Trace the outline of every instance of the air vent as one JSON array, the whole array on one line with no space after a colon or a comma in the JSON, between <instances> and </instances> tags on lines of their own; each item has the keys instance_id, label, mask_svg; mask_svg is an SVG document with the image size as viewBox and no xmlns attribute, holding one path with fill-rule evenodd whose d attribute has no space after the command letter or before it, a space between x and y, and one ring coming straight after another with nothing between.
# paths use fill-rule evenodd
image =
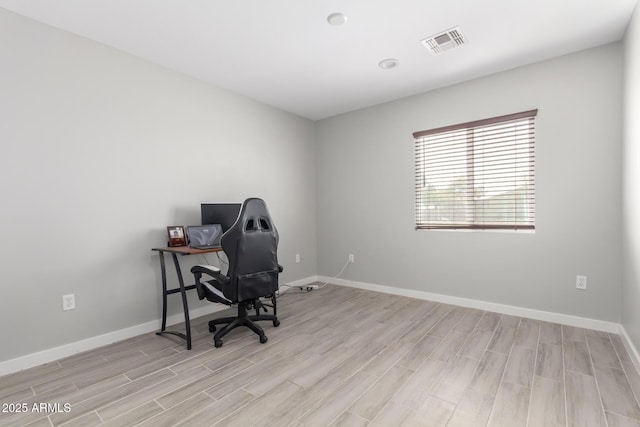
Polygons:
<instances>
[{"instance_id":1,"label":"air vent","mask_svg":"<svg viewBox=\"0 0 640 427\"><path fill-rule=\"evenodd\" d=\"M460 46L465 44L465 39L461 31L460 27L455 27L444 32L436 34L421 41L422 44L434 54L439 54L443 52Z\"/></svg>"}]
</instances>

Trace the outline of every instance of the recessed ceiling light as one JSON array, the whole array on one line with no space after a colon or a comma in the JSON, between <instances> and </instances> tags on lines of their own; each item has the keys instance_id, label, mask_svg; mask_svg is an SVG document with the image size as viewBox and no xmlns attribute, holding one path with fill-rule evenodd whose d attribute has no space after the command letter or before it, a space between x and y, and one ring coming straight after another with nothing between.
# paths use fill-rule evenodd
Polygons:
<instances>
[{"instance_id":1,"label":"recessed ceiling light","mask_svg":"<svg viewBox=\"0 0 640 427\"><path fill-rule=\"evenodd\" d=\"M335 26L340 26L347 22L347 18L344 14L340 13L332 13L334 14L330 14L327 18L328 23Z\"/></svg>"},{"instance_id":2,"label":"recessed ceiling light","mask_svg":"<svg viewBox=\"0 0 640 427\"><path fill-rule=\"evenodd\" d=\"M386 70L395 68L399 66L399 61L396 59L388 58L390 59L385 59L379 62L378 66L382 69Z\"/></svg>"}]
</instances>

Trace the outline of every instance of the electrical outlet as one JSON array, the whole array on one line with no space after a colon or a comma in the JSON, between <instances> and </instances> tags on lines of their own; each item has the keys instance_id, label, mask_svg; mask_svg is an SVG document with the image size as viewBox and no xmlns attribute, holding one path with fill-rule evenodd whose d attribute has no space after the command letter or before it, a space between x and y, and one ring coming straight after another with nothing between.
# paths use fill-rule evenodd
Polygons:
<instances>
[{"instance_id":1,"label":"electrical outlet","mask_svg":"<svg viewBox=\"0 0 640 427\"><path fill-rule=\"evenodd\" d=\"M296 263L300 263L300 254L296 254L295 257L295 261Z\"/></svg>"},{"instance_id":2,"label":"electrical outlet","mask_svg":"<svg viewBox=\"0 0 640 427\"><path fill-rule=\"evenodd\" d=\"M64 311L75 309L75 294L67 294L69 295L64 295L62 296L63 308Z\"/></svg>"},{"instance_id":3,"label":"electrical outlet","mask_svg":"<svg viewBox=\"0 0 640 427\"><path fill-rule=\"evenodd\" d=\"M586 290L587 288L587 277L585 276L577 275L576 278L576 287L577 289Z\"/></svg>"},{"instance_id":4,"label":"electrical outlet","mask_svg":"<svg viewBox=\"0 0 640 427\"><path fill-rule=\"evenodd\" d=\"M354 254L349 254L349 261L350 263L354 263L355 262L354 258Z\"/></svg>"}]
</instances>

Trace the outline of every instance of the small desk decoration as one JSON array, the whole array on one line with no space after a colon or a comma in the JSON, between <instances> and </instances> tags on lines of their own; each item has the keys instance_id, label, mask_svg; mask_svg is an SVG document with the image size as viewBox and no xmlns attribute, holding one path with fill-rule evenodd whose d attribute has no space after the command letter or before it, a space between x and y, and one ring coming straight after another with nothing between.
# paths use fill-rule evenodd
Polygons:
<instances>
[{"instance_id":1,"label":"small desk decoration","mask_svg":"<svg viewBox=\"0 0 640 427\"><path fill-rule=\"evenodd\" d=\"M169 248L170 247L186 246L186 240L184 228L183 226L168 226L167 229L169 239L168 244Z\"/></svg>"}]
</instances>

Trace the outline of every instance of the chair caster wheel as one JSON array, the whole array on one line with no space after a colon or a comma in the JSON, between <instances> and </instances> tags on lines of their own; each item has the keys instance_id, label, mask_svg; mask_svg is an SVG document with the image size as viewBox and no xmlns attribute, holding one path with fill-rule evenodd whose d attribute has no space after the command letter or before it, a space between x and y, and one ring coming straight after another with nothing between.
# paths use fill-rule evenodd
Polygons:
<instances>
[{"instance_id":1,"label":"chair caster wheel","mask_svg":"<svg viewBox=\"0 0 640 427\"><path fill-rule=\"evenodd\" d=\"M214 325L209 325L209 332L212 333L216 331L216 326Z\"/></svg>"},{"instance_id":2,"label":"chair caster wheel","mask_svg":"<svg viewBox=\"0 0 640 427\"><path fill-rule=\"evenodd\" d=\"M214 344L215 348L219 348L222 347L223 343L223 341L221 340L214 340Z\"/></svg>"},{"instance_id":3,"label":"chair caster wheel","mask_svg":"<svg viewBox=\"0 0 640 427\"><path fill-rule=\"evenodd\" d=\"M274 319L276 320L273 320L273 325L274 327L278 327L280 325L280 321L278 319Z\"/></svg>"},{"instance_id":4,"label":"chair caster wheel","mask_svg":"<svg viewBox=\"0 0 640 427\"><path fill-rule=\"evenodd\" d=\"M260 335L260 343L264 344L265 343L266 343L268 339L266 335L262 335L261 337Z\"/></svg>"}]
</instances>

